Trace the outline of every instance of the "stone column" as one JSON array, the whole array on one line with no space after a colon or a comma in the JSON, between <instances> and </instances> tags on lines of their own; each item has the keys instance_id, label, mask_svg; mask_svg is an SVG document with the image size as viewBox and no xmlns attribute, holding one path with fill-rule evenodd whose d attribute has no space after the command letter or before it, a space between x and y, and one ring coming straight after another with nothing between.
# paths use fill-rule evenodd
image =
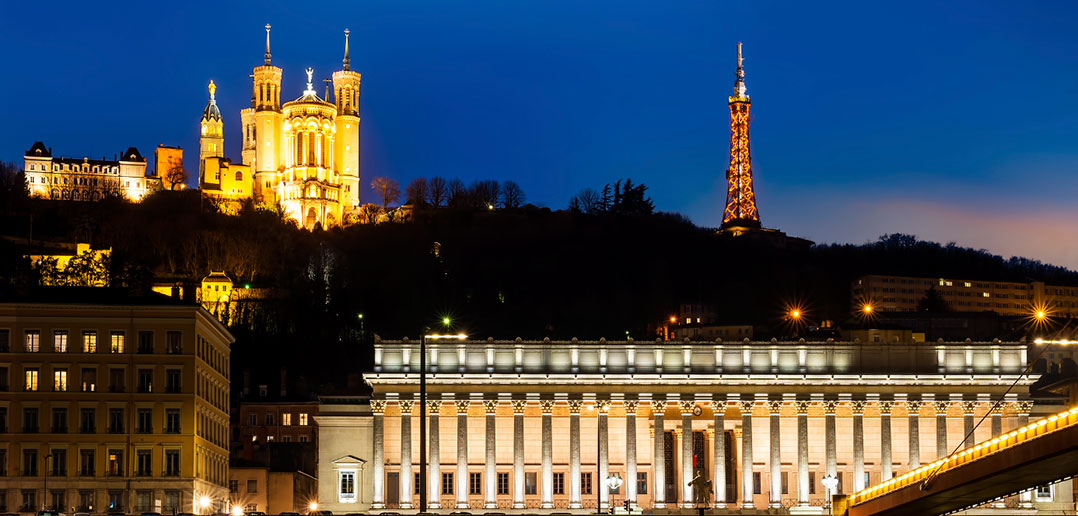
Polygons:
<instances>
[{"instance_id":1,"label":"stone column","mask_svg":"<svg viewBox=\"0 0 1078 516\"><path fill-rule=\"evenodd\" d=\"M975 438L974 433L975 423L974 419L975 411L980 402L972 400L962 401L963 416L964 436L963 447L965 448L972 447L975 443Z\"/></svg>"},{"instance_id":2,"label":"stone column","mask_svg":"<svg viewBox=\"0 0 1078 516\"><path fill-rule=\"evenodd\" d=\"M664 417L666 400L652 400L652 413L654 420L653 469L653 508L665 508L665 440Z\"/></svg>"},{"instance_id":3,"label":"stone column","mask_svg":"<svg viewBox=\"0 0 1078 516\"><path fill-rule=\"evenodd\" d=\"M991 435L993 438L1002 434L1002 413L1005 406L1001 403L994 405L991 409Z\"/></svg>"},{"instance_id":4,"label":"stone column","mask_svg":"<svg viewBox=\"0 0 1078 516\"><path fill-rule=\"evenodd\" d=\"M373 486L372 501L372 509L385 509L385 503L384 445L384 411L386 404L385 400L379 399L370 401L373 419L373 465L372 482Z\"/></svg>"},{"instance_id":5,"label":"stone column","mask_svg":"<svg viewBox=\"0 0 1078 516\"><path fill-rule=\"evenodd\" d=\"M549 399L540 400L540 406L542 414L542 419L541 423L542 427L542 460L541 473L542 477L541 492L541 508L546 509L553 509L553 488L552 455L552 413L555 402Z\"/></svg>"},{"instance_id":6,"label":"stone column","mask_svg":"<svg viewBox=\"0 0 1078 516\"><path fill-rule=\"evenodd\" d=\"M635 507L637 499L637 466L636 425L636 412L638 400L624 400L624 406L626 413L626 468L625 481L626 492L625 499L629 504L630 507Z\"/></svg>"},{"instance_id":7,"label":"stone column","mask_svg":"<svg viewBox=\"0 0 1078 516\"><path fill-rule=\"evenodd\" d=\"M865 489L864 446L863 421L863 413L866 402L863 400L854 400L850 402L853 415L853 425L854 485L854 492Z\"/></svg>"},{"instance_id":8,"label":"stone column","mask_svg":"<svg viewBox=\"0 0 1078 516\"><path fill-rule=\"evenodd\" d=\"M714 506L720 508L726 506L726 465L724 418L726 405L726 401L718 399L717 394L715 399L711 402L714 418L713 471Z\"/></svg>"},{"instance_id":9,"label":"stone column","mask_svg":"<svg viewBox=\"0 0 1078 516\"><path fill-rule=\"evenodd\" d=\"M1033 405L1033 401L1021 401L1016 404L1017 423L1016 428L1019 428L1028 424L1029 418ZM1033 489L1022 491L1019 495L1019 507L1023 509L1030 509L1034 508L1032 501L1033 499Z\"/></svg>"},{"instance_id":10,"label":"stone column","mask_svg":"<svg viewBox=\"0 0 1078 516\"><path fill-rule=\"evenodd\" d=\"M440 400L428 400L429 429L428 478L428 509L441 509L440 497L441 495L440 448L439 414L442 403Z\"/></svg>"},{"instance_id":11,"label":"stone column","mask_svg":"<svg viewBox=\"0 0 1078 516\"><path fill-rule=\"evenodd\" d=\"M682 417L681 426L682 477L680 483L682 497L681 504L683 508L690 508L694 506L693 488L689 484L695 476L693 468L693 431L692 418L695 407L695 402L691 400L683 400L678 403Z\"/></svg>"},{"instance_id":12,"label":"stone column","mask_svg":"<svg viewBox=\"0 0 1078 516\"><path fill-rule=\"evenodd\" d=\"M769 400L768 403L770 427L769 432L770 448L769 461L770 471L769 500L770 508L782 508L781 477L781 445L780 424L781 408L784 403L780 400Z\"/></svg>"},{"instance_id":13,"label":"stone column","mask_svg":"<svg viewBox=\"0 0 1078 516\"><path fill-rule=\"evenodd\" d=\"M459 399L455 402L457 410L457 462L456 473L457 477L456 482L456 508L461 509L465 509L469 508L468 498L469 494L468 475L468 437L467 433L468 413L470 401L466 399Z\"/></svg>"},{"instance_id":14,"label":"stone column","mask_svg":"<svg viewBox=\"0 0 1078 516\"><path fill-rule=\"evenodd\" d=\"M936 459L941 459L949 455L947 432L947 413L950 401L935 401L933 404L935 409L937 426L936 435Z\"/></svg>"},{"instance_id":15,"label":"stone column","mask_svg":"<svg viewBox=\"0 0 1078 516\"><path fill-rule=\"evenodd\" d=\"M881 482L891 479L893 475L891 414L894 405L893 401L884 400L879 402L881 433Z\"/></svg>"},{"instance_id":16,"label":"stone column","mask_svg":"<svg viewBox=\"0 0 1078 516\"><path fill-rule=\"evenodd\" d=\"M598 490L600 508L607 508L609 500L609 489L605 481L609 474L608 416L610 404L609 400L597 400L596 405L597 412L598 438L598 477L593 482L593 488Z\"/></svg>"},{"instance_id":17,"label":"stone column","mask_svg":"<svg viewBox=\"0 0 1078 516\"><path fill-rule=\"evenodd\" d=\"M525 509L524 500L524 412L527 401L518 399L512 401L514 429L513 452L513 509Z\"/></svg>"},{"instance_id":18,"label":"stone column","mask_svg":"<svg viewBox=\"0 0 1078 516\"><path fill-rule=\"evenodd\" d=\"M752 426L752 414L755 402L750 400L743 400L739 402L742 416L742 441L741 445L742 453L742 507L748 509L755 509L753 482Z\"/></svg>"},{"instance_id":19,"label":"stone column","mask_svg":"<svg viewBox=\"0 0 1078 516\"><path fill-rule=\"evenodd\" d=\"M484 400L485 418L485 458L484 489L485 501L484 508L489 509L497 509L496 486L496 418L495 414L499 403L498 400Z\"/></svg>"},{"instance_id":20,"label":"stone column","mask_svg":"<svg viewBox=\"0 0 1078 516\"><path fill-rule=\"evenodd\" d=\"M570 399L568 403L570 415L570 469L569 476L570 496L569 509L578 509L582 508L581 501L580 428L580 410L582 406L582 400L576 399Z\"/></svg>"},{"instance_id":21,"label":"stone column","mask_svg":"<svg viewBox=\"0 0 1078 516\"><path fill-rule=\"evenodd\" d=\"M831 476L837 479L837 455L836 432L836 414L838 401L833 399L824 400L825 426L825 475Z\"/></svg>"},{"instance_id":22,"label":"stone column","mask_svg":"<svg viewBox=\"0 0 1078 516\"><path fill-rule=\"evenodd\" d=\"M807 507L810 501L809 496L810 485L809 478L808 427L808 413L811 402L807 400L798 400L796 403L797 414L798 444L798 486L797 490L798 494L798 506Z\"/></svg>"},{"instance_id":23,"label":"stone column","mask_svg":"<svg viewBox=\"0 0 1078 516\"><path fill-rule=\"evenodd\" d=\"M909 469L912 470L920 467L920 457L919 450L920 446L919 439L919 414L922 403L920 400L907 400L906 404L908 420L909 463Z\"/></svg>"},{"instance_id":24,"label":"stone column","mask_svg":"<svg viewBox=\"0 0 1078 516\"><path fill-rule=\"evenodd\" d=\"M414 480L411 468L411 412L414 402L413 400L400 400L399 404L401 415L401 452L399 482L399 491L400 509L411 509L414 493L413 484Z\"/></svg>"}]
</instances>

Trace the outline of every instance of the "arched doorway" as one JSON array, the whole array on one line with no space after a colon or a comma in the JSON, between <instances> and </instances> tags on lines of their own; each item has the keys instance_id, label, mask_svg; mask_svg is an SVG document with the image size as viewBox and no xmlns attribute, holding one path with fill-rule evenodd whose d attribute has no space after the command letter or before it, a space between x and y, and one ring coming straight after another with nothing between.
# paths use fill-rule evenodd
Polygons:
<instances>
[{"instance_id":1,"label":"arched doorway","mask_svg":"<svg viewBox=\"0 0 1078 516\"><path fill-rule=\"evenodd\" d=\"M304 225L309 229L313 228L318 221L317 211L314 207L310 207L308 211Z\"/></svg>"}]
</instances>

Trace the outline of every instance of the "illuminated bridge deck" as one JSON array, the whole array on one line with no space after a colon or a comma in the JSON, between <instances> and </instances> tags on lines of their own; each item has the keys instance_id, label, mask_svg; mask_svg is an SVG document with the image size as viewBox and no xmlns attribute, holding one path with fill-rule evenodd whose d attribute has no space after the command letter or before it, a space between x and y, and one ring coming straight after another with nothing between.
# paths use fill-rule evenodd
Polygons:
<instances>
[{"instance_id":1,"label":"illuminated bridge deck","mask_svg":"<svg viewBox=\"0 0 1078 516\"><path fill-rule=\"evenodd\" d=\"M966 508L1041 485L1064 479L1078 474L1078 406L959 451L950 456L853 494L845 501L849 516L927 514L942 514ZM935 474L927 489L921 490L922 482Z\"/></svg>"}]
</instances>

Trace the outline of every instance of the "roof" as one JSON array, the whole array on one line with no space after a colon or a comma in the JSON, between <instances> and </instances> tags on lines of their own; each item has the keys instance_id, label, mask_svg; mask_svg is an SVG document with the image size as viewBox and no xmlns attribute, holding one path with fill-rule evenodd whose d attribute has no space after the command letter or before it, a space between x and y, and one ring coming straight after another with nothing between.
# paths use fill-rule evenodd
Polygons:
<instances>
[{"instance_id":1,"label":"roof","mask_svg":"<svg viewBox=\"0 0 1078 516\"><path fill-rule=\"evenodd\" d=\"M218 107L212 98L208 103L203 112L202 120L214 120L221 121L222 117L220 111Z\"/></svg>"},{"instance_id":2,"label":"roof","mask_svg":"<svg viewBox=\"0 0 1078 516\"><path fill-rule=\"evenodd\" d=\"M129 147L121 156L120 161L146 161L136 147Z\"/></svg>"},{"instance_id":3,"label":"roof","mask_svg":"<svg viewBox=\"0 0 1078 516\"><path fill-rule=\"evenodd\" d=\"M40 141L36 141L26 153L25 156L30 156L51 157L51 151Z\"/></svg>"},{"instance_id":4,"label":"roof","mask_svg":"<svg viewBox=\"0 0 1078 516\"><path fill-rule=\"evenodd\" d=\"M186 302L175 298L150 291L144 294L134 293L129 289L125 288L105 287L36 287L20 293L0 295L0 303L12 303L16 302L50 304L84 304L122 306L127 305L172 306L200 306L192 302Z\"/></svg>"}]
</instances>

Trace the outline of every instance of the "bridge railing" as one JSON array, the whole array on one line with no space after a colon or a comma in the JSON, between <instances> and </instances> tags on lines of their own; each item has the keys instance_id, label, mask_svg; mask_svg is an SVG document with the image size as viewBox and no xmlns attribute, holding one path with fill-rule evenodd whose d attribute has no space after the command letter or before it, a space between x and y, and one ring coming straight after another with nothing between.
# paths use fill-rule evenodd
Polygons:
<instances>
[{"instance_id":1,"label":"bridge railing","mask_svg":"<svg viewBox=\"0 0 1078 516\"><path fill-rule=\"evenodd\" d=\"M1000 451L1007 449L1060 429L1078 424L1078 406L1028 424L1017 429L958 451L949 456L878 484L866 488L850 496L848 500L848 506L854 506L914 484L919 483L930 477L964 465Z\"/></svg>"}]
</instances>

